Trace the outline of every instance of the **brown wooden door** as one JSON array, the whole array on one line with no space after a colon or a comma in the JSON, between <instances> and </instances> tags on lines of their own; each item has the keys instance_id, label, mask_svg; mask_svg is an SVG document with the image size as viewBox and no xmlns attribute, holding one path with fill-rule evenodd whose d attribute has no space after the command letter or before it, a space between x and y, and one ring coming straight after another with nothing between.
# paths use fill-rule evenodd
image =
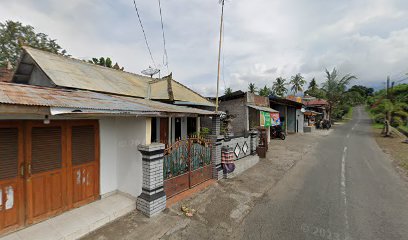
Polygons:
<instances>
[{"instance_id":1,"label":"brown wooden door","mask_svg":"<svg viewBox=\"0 0 408 240\"><path fill-rule=\"evenodd\" d=\"M169 126L169 119L167 118L160 118L160 143L166 144L167 146L169 138L169 136L168 138Z\"/></svg>"},{"instance_id":2,"label":"brown wooden door","mask_svg":"<svg viewBox=\"0 0 408 240\"><path fill-rule=\"evenodd\" d=\"M77 207L87 203L93 201L99 197L99 138L98 121L76 121L69 123L68 132L68 168L71 175L69 192L72 193L71 201L74 207Z\"/></svg>"},{"instance_id":3,"label":"brown wooden door","mask_svg":"<svg viewBox=\"0 0 408 240\"><path fill-rule=\"evenodd\" d=\"M41 122L28 122L26 129L26 156L28 176L26 185L27 189L27 222L31 224L57 214L63 211L67 208L66 163L66 129L63 123L56 121L46 125Z\"/></svg>"},{"instance_id":4,"label":"brown wooden door","mask_svg":"<svg viewBox=\"0 0 408 240\"><path fill-rule=\"evenodd\" d=\"M0 122L0 234L17 228L24 224L24 206L23 201L24 197L23 180L24 174L19 170L23 168L23 140L21 124L16 122Z\"/></svg>"}]
</instances>

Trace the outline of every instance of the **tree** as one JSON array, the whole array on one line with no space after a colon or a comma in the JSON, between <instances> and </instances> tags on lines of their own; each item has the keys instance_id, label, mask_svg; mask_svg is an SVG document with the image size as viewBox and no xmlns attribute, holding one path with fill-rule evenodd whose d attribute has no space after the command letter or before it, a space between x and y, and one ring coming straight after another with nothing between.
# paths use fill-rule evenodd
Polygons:
<instances>
[{"instance_id":1,"label":"tree","mask_svg":"<svg viewBox=\"0 0 408 240\"><path fill-rule=\"evenodd\" d=\"M306 82L303 77L300 73L299 73L294 76L292 76L290 83L291 84L292 84L291 90L296 96L296 93L303 91L303 87Z\"/></svg>"},{"instance_id":2,"label":"tree","mask_svg":"<svg viewBox=\"0 0 408 240\"><path fill-rule=\"evenodd\" d=\"M271 90L265 85L264 87L259 90L259 94L260 96L269 97L270 93L271 95Z\"/></svg>"},{"instance_id":3,"label":"tree","mask_svg":"<svg viewBox=\"0 0 408 240\"><path fill-rule=\"evenodd\" d=\"M229 87L227 88L226 88L224 93L226 97L227 96L228 96L232 94L233 92L231 88Z\"/></svg>"},{"instance_id":4,"label":"tree","mask_svg":"<svg viewBox=\"0 0 408 240\"><path fill-rule=\"evenodd\" d=\"M8 20L4 23L0 23L0 66L6 66L8 61L9 61L14 69L16 67L19 60L23 45L30 46L42 50L62 55L66 55L66 51L58 44L57 45L56 39L49 38L47 34L41 33L36 33L33 27L29 25L24 25L21 23Z\"/></svg>"},{"instance_id":5,"label":"tree","mask_svg":"<svg viewBox=\"0 0 408 240\"><path fill-rule=\"evenodd\" d=\"M327 100L329 104L329 117L331 121L332 116L331 115L334 110L338 107L345 94L347 85L349 85L352 80L357 79L354 75L347 74L341 77L339 77L336 69L334 68L330 73L326 68L326 81L323 85L323 88L322 88L325 92Z\"/></svg>"},{"instance_id":6,"label":"tree","mask_svg":"<svg viewBox=\"0 0 408 240\"><path fill-rule=\"evenodd\" d=\"M350 92L358 92L362 97L366 99L367 97L372 96L373 96L374 90L373 88L369 88L364 86L358 85L354 85L347 91Z\"/></svg>"},{"instance_id":7,"label":"tree","mask_svg":"<svg viewBox=\"0 0 408 240\"><path fill-rule=\"evenodd\" d=\"M277 80L273 83L272 89L272 93L277 96L282 97L286 94L288 90L287 91L286 85L288 85L284 82L287 80L281 77L279 77L275 79Z\"/></svg>"},{"instance_id":8,"label":"tree","mask_svg":"<svg viewBox=\"0 0 408 240\"><path fill-rule=\"evenodd\" d=\"M318 89L318 85L314 77L309 84L308 90L314 91L314 90Z\"/></svg>"},{"instance_id":9,"label":"tree","mask_svg":"<svg viewBox=\"0 0 408 240\"><path fill-rule=\"evenodd\" d=\"M253 93L254 95L257 91L257 89L254 83L249 83L248 88L249 92Z\"/></svg>"},{"instance_id":10,"label":"tree","mask_svg":"<svg viewBox=\"0 0 408 240\"><path fill-rule=\"evenodd\" d=\"M105 57L107 58L101 57L99 59L97 58L92 58L92 60L88 60L89 63L92 63L98 65L123 71L124 69L124 67L119 67L118 63L115 63L115 65L112 65L112 61L110 57Z\"/></svg>"},{"instance_id":11,"label":"tree","mask_svg":"<svg viewBox=\"0 0 408 240\"><path fill-rule=\"evenodd\" d=\"M325 98L325 94L323 90L319 88L319 87L314 77L309 84L309 85L308 89L303 93L306 95L307 95L321 99Z\"/></svg>"}]
</instances>

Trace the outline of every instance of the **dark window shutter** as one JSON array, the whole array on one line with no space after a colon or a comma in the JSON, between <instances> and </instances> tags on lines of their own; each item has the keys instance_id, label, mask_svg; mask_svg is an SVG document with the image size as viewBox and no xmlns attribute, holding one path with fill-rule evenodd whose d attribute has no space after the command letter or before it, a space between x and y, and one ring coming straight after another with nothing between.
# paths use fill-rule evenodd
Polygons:
<instances>
[{"instance_id":1,"label":"dark window shutter","mask_svg":"<svg viewBox=\"0 0 408 240\"><path fill-rule=\"evenodd\" d=\"M32 161L31 166L33 174L45 172L61 168L62 158L61 127L49 127L43 128L39 127L32 129Z\"/></svg>"},{"instance_id":2,"label":"dark window shutter","mask_svg":"<svg viewBox=\"0 0 408 240\"><path fill-rule=\"evenodd\" d=\"M18 137L18 128L0 128L0 180L11 179L17 177L18 173L18 150L19 146Z\"/></svg>"},{"instance_id":3,"label":"dark window shutter","mask_svg":"<svg viewBox=\"0 0 408 240\"><path fill-rule=\"evenodd\" d=\"M95 160L95 131L94 126L73 126L72 129L72 165L79 165L91 162Z\"/></svg>"}]
</instances>

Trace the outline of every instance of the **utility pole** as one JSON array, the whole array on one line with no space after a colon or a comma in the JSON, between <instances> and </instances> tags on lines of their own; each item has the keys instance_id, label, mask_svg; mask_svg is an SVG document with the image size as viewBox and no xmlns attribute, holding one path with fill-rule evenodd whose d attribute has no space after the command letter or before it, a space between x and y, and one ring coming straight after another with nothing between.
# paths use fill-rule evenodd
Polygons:
<instances>
[{"instance_id":1,"label":"utility pole","mask_svg":"<svg viewBox=\"0 0 408 240\"><path fill-rule=\"evenodd\" d=\"M220 79L221 61L221 57L222 39L223 24L224 14L224 10L225 0L220 0L220 2L222 6L221 18L220 29L219 47L218 58L218 68L217 81L216 100L216 113L218 113L219 101L219 83Z\"/></svg>"}]
</instances>

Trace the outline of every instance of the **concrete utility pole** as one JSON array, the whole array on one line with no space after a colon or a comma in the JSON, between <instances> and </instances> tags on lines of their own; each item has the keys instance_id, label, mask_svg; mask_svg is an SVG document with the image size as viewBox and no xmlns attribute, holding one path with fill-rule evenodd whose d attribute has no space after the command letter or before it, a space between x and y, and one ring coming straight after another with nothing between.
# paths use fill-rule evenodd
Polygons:
<instances>
[{"instance_id":1,"label":"concrete utility pole","mask_svg":"<svg viewBox=\"0 0 408 240\"><path fill-rule=\"evenodd\" d=\"M218 68L217 81L216 100L216 113L218 113L219 101L219 84L220 78L221 62L220 64L221 57L222 39L223 26L224 10L225 0L221 0L220 2L222 6L221 20L220 27L220 34L219 43L218 62Z\"/></svg>"}]
</instances>

